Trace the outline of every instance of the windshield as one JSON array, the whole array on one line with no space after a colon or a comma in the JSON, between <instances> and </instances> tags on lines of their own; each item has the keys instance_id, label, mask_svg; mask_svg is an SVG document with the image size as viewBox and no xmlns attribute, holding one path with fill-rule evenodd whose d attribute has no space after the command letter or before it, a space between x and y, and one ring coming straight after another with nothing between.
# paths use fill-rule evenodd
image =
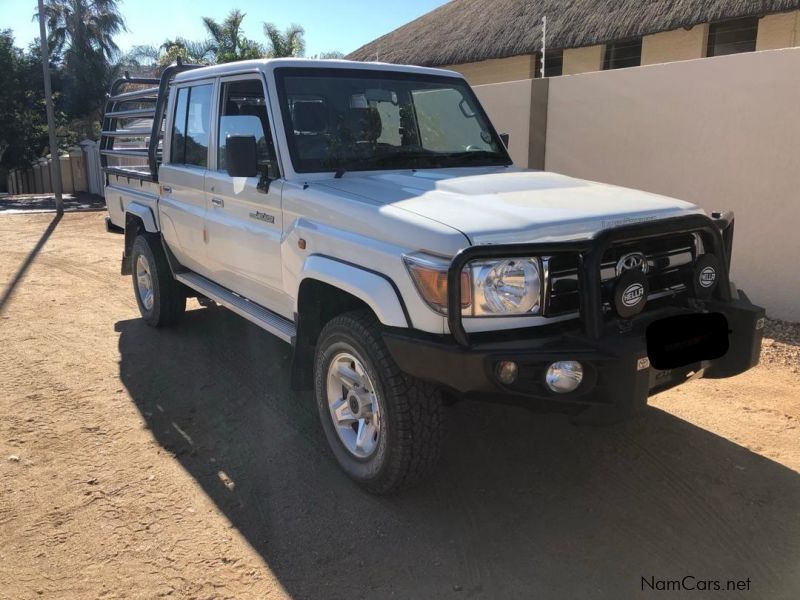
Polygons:
<instances>
[{"instance_id":1,"label":"windshield","mask_svg":"<svg viewBox=\"0 0 800 600\"><path fill-rule=\"evenodd\" d=\"M395 72L314 68L276 69L277 85L290 152L295 172L333 172L353 170L412 169L496 165L510 165L511 161L503 145L466 82L457 78Z\"/></svg>"}]
</instances>

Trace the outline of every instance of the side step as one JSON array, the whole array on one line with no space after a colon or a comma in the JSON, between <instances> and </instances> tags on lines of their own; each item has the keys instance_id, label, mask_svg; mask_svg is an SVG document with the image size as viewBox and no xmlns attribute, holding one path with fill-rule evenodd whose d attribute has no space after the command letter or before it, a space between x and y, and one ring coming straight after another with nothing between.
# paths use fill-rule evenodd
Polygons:
<instances>
[{"instance_id":1,"label":"side step","mask_svg":"<svg viewBox=\"0 0 800 600\"><path fill-rule=\"evenodd\" d=\"M286 342L293 344L296 333L296 327L294 323L275 313L234 293L227 289L195 273L188 272L175 274L175 278L180 282L204 295Z\"/></svg>"}]
</instances>

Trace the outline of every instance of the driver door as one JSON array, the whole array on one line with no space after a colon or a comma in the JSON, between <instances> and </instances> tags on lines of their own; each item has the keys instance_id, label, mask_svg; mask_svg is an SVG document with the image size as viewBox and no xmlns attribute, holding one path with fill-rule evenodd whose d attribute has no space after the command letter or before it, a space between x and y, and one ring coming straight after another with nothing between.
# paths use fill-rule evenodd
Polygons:
<instances>
[{"instance_id":1,"label":"driver door","mask_svg":"<svg viewBox=\"0 0 800 600\"><path fill-rule=\"evenodd\" d=\"M208 264L213 271L213 279L229 289L288 318L292 318L292 302L282 288L281 244L283 223L281 205L282 179L272 180L267 186L259 185L260 177L232 177L226 172L225 152L226 138L230 135L253 135L256 139L260 172L266 173L268 168L277 164L267 107L263 80L258 74L221 79L219 88L214 161L207 172L205 181L207 201L206 219Z\"/></svg>"}]
</instances>

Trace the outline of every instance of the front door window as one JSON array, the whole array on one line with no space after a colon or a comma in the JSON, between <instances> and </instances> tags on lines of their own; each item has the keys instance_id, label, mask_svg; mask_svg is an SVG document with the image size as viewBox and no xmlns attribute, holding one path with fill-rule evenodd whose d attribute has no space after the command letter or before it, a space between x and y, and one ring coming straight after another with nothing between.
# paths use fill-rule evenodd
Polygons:
<instances>
[{"instance_id":1,"label":"front door window","mask_svg":"<svg viewBox=\"0 0 800 600\"><path fill-rule=\"evenodd\" d=\"M256 140L259 167L262 173L268 173L275 160L275 154L269 124L265 98L261 81L253 79L223 83L220 97L220 107L217 170L226 171L225 145L228 137L234 135L254 136Z\"/></svg>"}]
</instances>

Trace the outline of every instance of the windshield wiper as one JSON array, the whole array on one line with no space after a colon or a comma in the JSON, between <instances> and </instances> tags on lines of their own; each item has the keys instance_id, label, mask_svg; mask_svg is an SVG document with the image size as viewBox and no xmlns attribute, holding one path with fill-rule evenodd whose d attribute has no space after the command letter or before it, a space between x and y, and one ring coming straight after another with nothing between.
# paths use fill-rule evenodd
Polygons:
<instances>
[{"instance_id":1,"label":"windshield wiper","mask_svg":"<svg viewBox=\"0 0 800 600\"><path fill-rule=\"evenodd\" d=\"M405 161L418 161L422 159L439 158L443 155L428 151L414 151L412 152L401 152L381 154L367 156L344 162L339 164L335 173L335 178L340 178L348 171L352 171L365 170L365 168L384 167L389 168L403 166ZM419 165L409 165L404 168L419 168Z\"/></svg>"},{"instance_id":2,"label":"windshield wiper","mask_svg":"<svg viewBox=\"0 0 800 600\"><path fill-rule=\"evenodd\" d=\"M453 161L456 165L465 163L469 165L473 164L477 162L484 163L488 161L497 161L486 163L490 165L494 164L503 165L510 164L503 155L496 152L482 150L468 151L454 153L442 154L441 157L449 161Z\"/></svg>"},{"instance_id":3,"label":"windshield wiper","mask_svg":"<svg viewBox=\"0 0 800 600\"><path fill-rule=\"evenodd\" d=\"M367 156L341 163L336 167L335 178L340 178L348 171L368 170L375 167L416 169L421 168L443 168L475 165L476 162L482 165L501 165L506 166L511 163L506 160L504 156L495 152L485 151L468 151L452 153L440 153L422 150L396 152Z\"/></svg>"}]
</instances>

